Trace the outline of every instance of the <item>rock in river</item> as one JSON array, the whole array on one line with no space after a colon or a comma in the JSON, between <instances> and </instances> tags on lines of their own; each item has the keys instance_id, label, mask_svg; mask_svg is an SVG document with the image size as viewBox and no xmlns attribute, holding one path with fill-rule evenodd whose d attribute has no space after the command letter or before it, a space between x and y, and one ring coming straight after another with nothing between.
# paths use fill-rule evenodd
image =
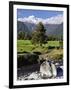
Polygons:
<instances>
[{"instance_id":1,"label":"rock in river","mask_svg":"<svg viewBox=\"0 0 71 90\"><path fill-rule=\"evenodd\" d=\"M51 65L51 69L53 78L54 77L56 77L57 73L57 71L55 66L52 62Z\"/></svg>"},{"instance_id":2,"label":"rock in river","mask_svg":"<svg viewBox=\"0 0 71 90\"><path fill-rule=\"evenodd\" d=\"M57 73L57 71L55 65L52 63L47 62L49 61L44 61L40 66L40 73L42 78L47 78L56 77Z\"/></svg>"},{"instance_id":3,"label":"rock in river","mask_svg":"<svg viewBox=\"0 0 71 90\"><path fill-rule=\"evenodd\" d=\"M50 78L52 76L51 69L51 68L48 62L46 61L45 61L41 64L40 69L40 71L41 77L46 78Z\"/></svg>"}]
</instances>

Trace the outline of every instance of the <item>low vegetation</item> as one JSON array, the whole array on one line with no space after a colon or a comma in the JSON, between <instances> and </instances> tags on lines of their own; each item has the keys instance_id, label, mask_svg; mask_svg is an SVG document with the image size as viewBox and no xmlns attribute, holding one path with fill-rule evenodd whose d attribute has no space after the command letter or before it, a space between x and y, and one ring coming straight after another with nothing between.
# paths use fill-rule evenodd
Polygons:
<instances>
[{"instance_id":1,"label":"low vegetation","mask_svg":"<svg viewBox=\"0 0 71 90\"><path fill-rule=\"evenodd\" d=\"M50 53L48 53L48 57L53 60L58 60L62 59L63 61L63 49L53 49L53 51L52 49Z\"/></svg>"},{"instance_id":2,"label":"low vegetation","mask_svg":"<svg viewBox=\"0 0 71 90\"><path fill-rule=\"evenodd\" d=\"M26 34L28 33L23 32L19 32L17 38L18 39L17 42L17 49L18 57L17 55L18 61L18 67L20 67L24 65L26 65L30 64L28 65L32 64L37 63L38 60L39 58L40 53L42 57L43 55L46 56L46 54L48 58L52 60L59 60L59 59L63 60L63 42L62 35L60 38L62 39L58 39L55 35L54 37L52 36L48 37L50 36L46 36L46 29L45 29L43 24L41 23L42 22L38 23L35 30L31 32L33 33L30 35Z\"/></svg>"},{"instance_id":3,"label":"low vegetation","mask_svg":"<svg viewBox=\"0 0 71 90\"><path fill-rule=\"evenodd\" d=\"M43 53L45 53L49 50L47 49L51 49L54 48L59 47L59 41L49 41L45 44L44 44L41 46L38 45L40 44L33 45L35 44L32 44L31 40L18 40L17 43L17 52L21 52L21 53L26 51L27 52L33 52L37 51Z\"/></svg>"},{"instance_id":4,"label":"low vegetation","mask_svg":"<svg viewBox=\"0 0 71 90\"><path fill-rule=\"evenodd\" d=\"M39 63L38 62L39 55L38 57L38 55L33 53L34 54L29 53L26 53L22 54L18 54L17 58L18 60L17 64L19 69L20 67L30 65Z\"/></svg>"}]
</instances>

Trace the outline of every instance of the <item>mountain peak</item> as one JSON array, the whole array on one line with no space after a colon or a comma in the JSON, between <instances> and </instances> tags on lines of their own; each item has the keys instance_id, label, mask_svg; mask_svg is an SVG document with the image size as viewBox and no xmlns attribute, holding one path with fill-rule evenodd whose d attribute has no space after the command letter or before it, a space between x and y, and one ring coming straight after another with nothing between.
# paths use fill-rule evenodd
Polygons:
<instances>
[{"instance_id":1,"label":"mountain peak","mask_svg":"<svg viewBox=\"0 0 71 90\"><path fill-rule=\"evenodd\" d=\"M43 19L45 18L39 18L33 15L27 17L19 18L18 17L18 21L31 23L38 24L36 23L42 22L44 24L59 24L63 23L63 15L59 14L59 15L47 18Z\"/></svg>"}]
</instances>

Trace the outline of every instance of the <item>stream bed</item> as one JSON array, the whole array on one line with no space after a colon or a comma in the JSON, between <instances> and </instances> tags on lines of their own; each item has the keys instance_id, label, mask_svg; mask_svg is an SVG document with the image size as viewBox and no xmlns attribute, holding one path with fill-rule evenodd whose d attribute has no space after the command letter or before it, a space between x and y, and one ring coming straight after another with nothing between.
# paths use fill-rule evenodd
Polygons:
<instances>
[{"instance_id":1,"label":"stream bed","mask_svg":"<svg viewBox=\"0 0 71 90\"><path fill-rule=\"evenodd\" d=\"M40 65L38 64L33 64L35 65L25 66L21 68L18 68L17 71L17 80L37 80L44 79L48 79L50 78L42 78L40 72ZM62 79L63 77L63 65L58 65L60 66L56 65L57 73L56 77L51 77L50 79L54 79L54 78L58 79Z\"/></svg>"}]
</instances>

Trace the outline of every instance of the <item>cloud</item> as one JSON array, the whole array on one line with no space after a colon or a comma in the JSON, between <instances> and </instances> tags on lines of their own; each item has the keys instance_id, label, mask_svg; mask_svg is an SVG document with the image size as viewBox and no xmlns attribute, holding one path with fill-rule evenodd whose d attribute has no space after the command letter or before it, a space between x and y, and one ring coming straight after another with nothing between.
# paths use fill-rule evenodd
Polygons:
<instances>
[{"instance_id":1,"label":"cloud","mask_svg":"<svg viewBox=\"0 0 71 90\"><path fill-rule=\"evenodd\" d=\"M18 18L18 21L31 23L37 24L38 22L42 22L44 24L61 24L63 21L63 15L59 14L59 15L48 18L44 19L42 18L38 18L33 15L26 17L22 18Z\"/></svg>"},{"instance_id":2,"label":"cloud","mask_svg":"<svg viewBox=\"0 0 71 90\"><path fill-rule=\"evenodd\" d=\"M63 15L58 15L47 19L44 21L45 23L54 24L61 24L63 21Z\"/></svg>"}]
</instances>

